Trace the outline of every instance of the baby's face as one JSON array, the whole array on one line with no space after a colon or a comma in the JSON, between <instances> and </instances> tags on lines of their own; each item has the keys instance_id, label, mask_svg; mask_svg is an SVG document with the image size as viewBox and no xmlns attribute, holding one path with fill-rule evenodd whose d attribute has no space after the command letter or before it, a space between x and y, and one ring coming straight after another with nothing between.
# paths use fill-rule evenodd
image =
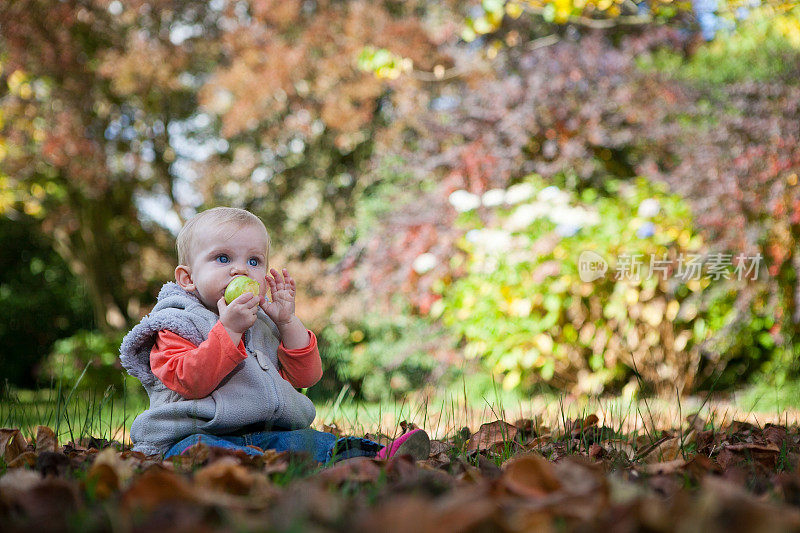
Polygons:
<instances>
[{"instance_id":1,"label":"baby's face","mask_svg":"<svg viewBox=\"0 0 800 533\"><path fill-rule=\"evenodd\" d=\"M254 223L240 227L230 224L203 230L194 248L189 269L192 281L202 303L209 309L218 312L217 303L224 294L225 288L234 277L241 275L249 276L260 284L262 296L266 294L266 284L265 279L268 267L267 249L268 243L267 236L263 229Z\"/></svg>"}]
</instances>

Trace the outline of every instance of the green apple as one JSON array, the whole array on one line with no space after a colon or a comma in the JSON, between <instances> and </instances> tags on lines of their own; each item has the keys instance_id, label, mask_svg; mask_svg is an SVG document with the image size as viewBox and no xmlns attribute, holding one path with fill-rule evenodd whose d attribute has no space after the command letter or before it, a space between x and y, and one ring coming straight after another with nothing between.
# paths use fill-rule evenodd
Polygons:
<instances>
[{"instance_id":1,"label":"green apple","mask_svg":"<svg viewBox=\"0 0 800 533\"><path fill-rule=\"evenodd\" d=\"M251 292L258 299L260 295L260 286L258 282L247 276L242 275L234 278L228 285L225 291L224 296L226 303L229 304L241 295L247 292Z\"/></svg>"}]
</instances>

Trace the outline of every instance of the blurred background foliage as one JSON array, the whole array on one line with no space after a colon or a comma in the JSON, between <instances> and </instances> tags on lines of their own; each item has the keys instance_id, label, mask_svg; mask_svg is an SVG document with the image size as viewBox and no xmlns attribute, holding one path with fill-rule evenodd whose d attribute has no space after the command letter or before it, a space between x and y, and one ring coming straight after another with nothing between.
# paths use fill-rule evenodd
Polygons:
<instances>
[{"instance_id":1,"label":"blurred background foliage","mask_svg":"<svg viewBox=\"0 0 800 533\"><path fill-rule=\"evenodd\" d=\"M173 277L175 231L196 212L216 205L243 206L262 217L273 235L272 265L288 267L301 284L297 312L318 335L327 372L311 395L336 396L344 387L369 400L463 381L467 374L493 374L505 388L528 392L545 385L584 394L635 389L669 394L734 387L748 380L778 383L798 376L796 341L800 319L800 194L797 183L800 166L800 9L793 1L711 0L346 1L12 0L0 5L0 298L0 359L6 385L25 388L60 380L103 389L123 383L116 354L120 338L153 304L160 285ZM615 280L610 275L587 284L578 278L578 256L589 248L609 260L609 275L625 253L668 258L697 253L705 264L722 254L761 257L756 279L725 278L681 282L672 270L665 279Z\"/></svg>"}]
</instances>

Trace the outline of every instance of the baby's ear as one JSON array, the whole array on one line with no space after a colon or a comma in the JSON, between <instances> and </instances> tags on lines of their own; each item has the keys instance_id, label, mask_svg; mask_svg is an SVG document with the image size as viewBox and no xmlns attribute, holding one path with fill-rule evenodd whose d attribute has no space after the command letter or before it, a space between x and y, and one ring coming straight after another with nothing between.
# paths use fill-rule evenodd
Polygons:
<instances>
[{"instance_id":1,"label":"baby's ear","mask_svg":"<svg viewBox=\"0 0 800 533\"><path fill-rule=\"evenodd\" d=\"M188 292L195 290L195 285L192 279L191 274L191 270L189 266L183 265L178 265L175 270L175 280L182 288Z\"/></svg>"}]
</instances>

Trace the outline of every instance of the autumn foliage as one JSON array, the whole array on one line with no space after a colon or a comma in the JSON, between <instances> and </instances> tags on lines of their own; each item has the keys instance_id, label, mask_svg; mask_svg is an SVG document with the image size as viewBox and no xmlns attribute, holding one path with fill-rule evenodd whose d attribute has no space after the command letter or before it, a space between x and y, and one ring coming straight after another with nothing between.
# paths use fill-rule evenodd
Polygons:
<instances>
[{"instance_id":1,"label":"autumn foliage","mask_svg":"<svg viewBox=\"0 0 800 533\"><path fill-rule=\"evenodd\" d=\"M15 429L0 429L0 517L7 531L23 531L35 526L47 529L77 528L83 531L105 531L122 524L141 529L168 527L226 531L309 529L330 530L407 531L412 517L414 531L561 531L654 530L768 531L796 529L800 524L797 502L798 428L770 424L760 427L738 421L716 429L694 414L680 427L657 436L622 439L593 414L551 429L527 418L511 423L499 420L483 424L473 433L464 428L451 438L433 442L429 459L414 464L407 455L385 461L360 457L323 467L301 454L269 450L259 456L197 444L181 456L165 461L125 449L118 443L93 438L61 445L51 428L39 426L29 442Z\"/></svg>"}]
</instances>

